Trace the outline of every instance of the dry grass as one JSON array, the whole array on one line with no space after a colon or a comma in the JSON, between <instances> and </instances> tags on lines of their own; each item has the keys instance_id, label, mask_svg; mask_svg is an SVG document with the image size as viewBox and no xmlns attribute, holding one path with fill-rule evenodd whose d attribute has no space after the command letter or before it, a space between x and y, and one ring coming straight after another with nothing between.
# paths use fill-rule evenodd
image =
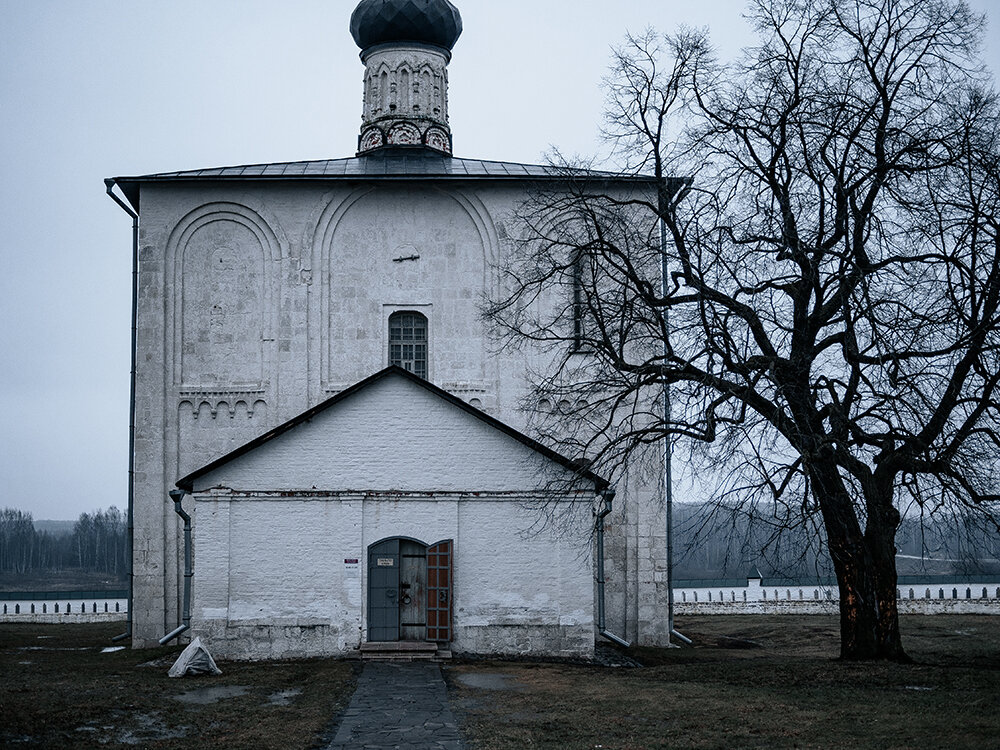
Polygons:
<instances>
[{"instance_id":1,"label":"dry grass","mask_svg":"<svg viewBox=\"0 0 1000 750\"><path fill-rule=\"evenodd\" d=\"M1000 748L1000 618L965 616L910 617L904 620L904 636L915 665L841 663L837 659L837 620L827 617L689 617L677 623L681 631L695 640L695 647L673 650L637 649L632 653L649 666L639 670L506 662L453 665L447 672L471 749L529 748L795 748ZM502 673L507 689L482 689L465 684L471 674L488 682L490 673Z\"/></svg>"},{"instance_id":2,"label":"dry grass","mask_svg":"<svg viewBox=\"0 0 1000 750\"><path fill-rule=\"evenodd\" d=\"M317 745L319 736L351 696L355 680L351 663L329 659L259 663L222 663L223 676L170 679L166 673L181 648L174 646L155 650L100 652L122 628L122 623L90 625L0 625L0 747L86 748L109 747L256 749L310 748ZM220 697L214 703L189 702L212 697L213 691Z\"/></svg>"},{"instance_id":3,"label":"dry grass","mask_svg":"<svg viewBox=\"0 0 1000 750\"><path fill-rule=\"evenodd\" d=\"M826 617L689 617L677 622L681 631L695 639L696 647L675 650L641 649L632 652L648 666L638 669L523 662L454 662L445 669L453 703L471 750L546 748L639 750L645 748L1000 748L1000 616L912 616L903 620L905 642L916 663L909 665L839 663L836 620ZM288 748L314 748L354 691L354 666L349 662L326 660L222 664L223 677L170 680L165 673L180 648L100 653L121 623L93 625L0 625L0 747ZM179 701L187 693L205 697L219 687L217 702L202 704Z\"/></svg>"}]
</instances>

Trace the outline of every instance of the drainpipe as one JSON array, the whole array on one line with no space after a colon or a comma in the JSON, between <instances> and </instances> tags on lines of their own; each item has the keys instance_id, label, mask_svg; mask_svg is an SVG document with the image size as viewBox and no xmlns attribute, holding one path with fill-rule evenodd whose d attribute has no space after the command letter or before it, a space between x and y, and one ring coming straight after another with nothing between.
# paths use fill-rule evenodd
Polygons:
<instances>
[{"instance_id":1,"label":"drainpipe","mask_svg":"<svg viewBox=\"0 0 1000 750\"><path fill-rule=\"evenodd\" d=\"M614 487L609 487L601 491L600 495L602 502L596 518L597 549L598 619L598 634L626 648L630 647L630 643L607 630L605 620L605 585L604 562L604 519L612 510L612 504L616 493Z\"/></svg>"},{"instance_id":2,"label":"drainpipe","mask_svg":"<svg viewBox=\"0 0 1000 750\"><path fill-rule=\"evenodd\" d=\"M171 489L168 494L174 503L174 511L184 520L184 554L185 562L182 624L174 630L159 639L160 645L164 645L190 628L190 619L191 581L193 574L191 544L191 517L183 510L182 501L186 491L179 489Z\"/></svg>"},{"instance_id":3,"label":"drainpipe","mask_svg":"<svg viewBox=\"0 0 1000 750\"><path fill-rule=\"evenodd\" d=\"M666 536L665 541L668 608L668 626L667 647L674 647L670 640L670 635L689 645L693 642L675 629L674 612L675 608L673 582L673 506L672 483L672 436L668 434L664 436L663 470L664 493L666 524ZM667 235L666 224L664 218L666 184L660 188L660 219L659 223L661 260L661 293L664 299L668 296L668 280L669 274L667 248ZM663 386L662 399L664 426L669 426L672 414L670 388L666 381ZM663 345L663 358L666 365L669 353L669 338L670 332L669 309L665 308L663 314L665 333Z\"/></svg>"},{"instance_id":4,"label":"drainpipe","mask_svg":"<svg viewBox=\"0 0 1000 750\"><path fill-rule=\"evenodd\" d=\"M126 631L112 638L113 643L132 637L133 632L134 564L134 527L133 514L134 504L135 405L137 349L138 258L138 214L113 192L115 179L105 179L107 193L132 219L132 274L130 395L127 508L127 545L129 550L127 568L129 583L127 606Z\"/></svg>"}]
</instances>

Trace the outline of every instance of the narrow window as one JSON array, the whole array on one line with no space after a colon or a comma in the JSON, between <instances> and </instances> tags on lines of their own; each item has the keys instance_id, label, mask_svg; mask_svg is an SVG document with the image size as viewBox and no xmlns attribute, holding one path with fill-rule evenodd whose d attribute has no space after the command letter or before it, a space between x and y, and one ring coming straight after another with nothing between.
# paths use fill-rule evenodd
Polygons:
<instances>
[{"instance_id":1,"label":"narrow window","mask_svg":"<svg viewBox=\"0 0 1000 750\"><path fill-rule=\"evenodd\" d=\"M427 330L427 318L421 314L413 312L396 312L389 317L389 364L398 366L422 378L427 378L428 371Z\"/></svg>"}]
</instances>

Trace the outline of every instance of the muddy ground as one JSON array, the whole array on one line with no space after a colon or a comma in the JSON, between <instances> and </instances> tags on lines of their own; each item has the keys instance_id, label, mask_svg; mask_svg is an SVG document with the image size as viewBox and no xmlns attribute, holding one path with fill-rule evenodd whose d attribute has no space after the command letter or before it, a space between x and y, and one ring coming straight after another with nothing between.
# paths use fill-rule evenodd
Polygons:
<instances>
[{"instance_id":1,"label":"muddy ground","mask_svg":"<svg viewBox=\"0 0 1000 750\"><path fill-rule=\"evenodd\" d=\"M470 750L541 748L616 748L623 750L659 748L1000 748L1000 617L936 615L903 618L904 640L916 663L909 665L843 663L839 661L835 617L689 617L678 620L678 628L696 642L684 649L633 649L628 654L645 664L640 668L509 660L456 660L444 667L452 704ZM223 676L171 679L165 673L181 648L104 651L122 624L71 625L0 625L0 748L58 747L245 748L319 748L328 742L354 687L358 666L353 662L329 659L257 663L220 663Z\"/></svg>"}]
</instances>

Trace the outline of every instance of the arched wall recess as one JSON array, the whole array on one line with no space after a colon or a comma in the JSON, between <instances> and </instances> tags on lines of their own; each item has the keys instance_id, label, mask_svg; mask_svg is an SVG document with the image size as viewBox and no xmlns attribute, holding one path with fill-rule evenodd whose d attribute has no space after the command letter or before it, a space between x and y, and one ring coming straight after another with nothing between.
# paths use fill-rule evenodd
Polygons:
<instances>
[{"instance_id":1,"label":"arched wall recess","mask_svg":"<svg viewBox=\"0 0 1000 750\"><path fill-rule=\"evenodd\" d=\"M457 252L468 252L474 243L476 273L466 283L475 289L476 301L483 290L491 289L498 244L493 219L481 200L461 187L368 185L346 193L333 193L315 223L312 236L305 238L304 244L312 247L314 268L319 271L318 299L310 299L310 326L315 321L319 328L309 335L310 348L319 350L310 354L310 368L314 362L320 371L319 394L310 398L314 401L324 392L335 391L385 365L380 352L383 342L370 338L383 335L381 321L357 317L358 345L350 347L350 356L363 358L364 366L355 363L343 368L344 353L336 347L348 352L347 343L331 345L347 334L334 321L344 305L353 305L362 317L385 305L431 304L433 295L428 287L412 286L402 280L394 287L387 281L381 291L376 291L368 281L388 274L397 277L413 274L433 261L429 252L411 264L393 264L395 244L423 245L440 249L440 238L422 235L386 240L377 234L398 224L392 221L358 222L352 212L360 210L405 211L414 199L433 214L438 226L450 226L441 217L452 211L457 218L451 226L467 225L467 239ZM365 283L341 279L338 258L346 250L355 254L366 263L381 263L363 271ZM411 200L382 200L359 206L360 202L382 191L410 192ZM430 310L431 325L439 332L443 330ZM354 233L349 241L344 238L346 230ZM484 359L484 354L476 354L476 361ZM379 296L369 300L362 295ZM344 294L358 295L345 299ZM478 315L472 315L478 326Z\"/></svg>"},{"instance_id":2,"label":"arched wall recess","mask_svg":"<svg viewBox=\"0 0 1000 750\"><path fill-rule=\"evenodd\" d=\"M233 387L244 391L261 389L272 379L278 290L274 261L280 260L288 246L268 222L249 206L217 201L193 209L178 222L168 240L165 259L166 281L175 291L165 294L166 354L171 383L185 391L214 390Z\"/></svg>"}]
</instances>

